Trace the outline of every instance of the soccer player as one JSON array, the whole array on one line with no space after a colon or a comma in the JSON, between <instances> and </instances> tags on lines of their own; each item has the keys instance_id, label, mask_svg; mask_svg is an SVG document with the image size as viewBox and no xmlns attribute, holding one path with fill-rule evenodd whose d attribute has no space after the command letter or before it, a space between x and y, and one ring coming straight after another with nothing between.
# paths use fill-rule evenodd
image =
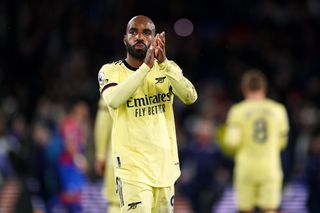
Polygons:
<instances>
[{"instance_id":1,"label":"soccer player","mask_svg":"<svg viewBox=\"0 0 320 213\"><path fill-rule=\"evenodd\" d=\"M283 175L280 156L281 151L286 147L289 128L287 114L285 107L280 103L278 103L266 97L267 89L267 79L261 71L257 70L249 70L242 76L241 87L245 100L232 106L228 114L227 121L227 125L224 140L226 146L235 150L235 162L234 181L237 198L239 212L253 212L256 207L261 209L264 212L272 213L277 212L280 204L282 193L282 183Z\"/></svg>"},{"instance_id":2,"label":"soccer player","mask_svg":"<svg viewBox=\"0 0 320 213\"><path fill-rule=\"evenodd\" d=\"M104 186L103 193L105 197L108 202L107 209L107 213L120 213L120 204L116 194L115 180L114 175L114 171L112 163L111 152L111 147L110 143L111 139L112 123L112 119L107 106L104 100L100 98L98 106L98 110L96 115L94 131L95 151L96 163L95 167L96 171L99 175L104 177Z\"/></svg>"},{"instance_id":3,"label":"soccer player","mask_svg":"<svg viewBox=\"0 0 320 213\"><path fill-rule=\"evenodd\" d=\"M117 193L120 201L121 212L139 212L143 213L164 212L172 212L174 201L174 183L180 175L180 170L176 138L173 104L175 94L184 104L193 104L197 98L197 93L192 83L184 77L181 69L175 62L166 58L165 45L165 33L156 34L155 25L151 19L142 15L134 16L128 23L123 41L126 47L127 53L126 59L104 65L99 72L98 77L101 95L106 102L113 120L112 133L112 154L115 171Z\"/></svg>"}]
</instances>

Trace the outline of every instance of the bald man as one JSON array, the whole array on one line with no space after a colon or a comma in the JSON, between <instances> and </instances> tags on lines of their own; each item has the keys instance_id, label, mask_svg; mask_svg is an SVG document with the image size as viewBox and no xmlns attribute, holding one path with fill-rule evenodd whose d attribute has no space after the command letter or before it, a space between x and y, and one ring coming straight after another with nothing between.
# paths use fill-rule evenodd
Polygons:
<instances>
[{"instance_id":1,"label":"bald man","mask_svg":"<svg viewBox=\"0 0 320 213\"><path fill-rule=\"evenodd\" d=\"M165 42L165 33L156 33L155 25L151 19L142 15L134 16L128 23L123 40L126 47L127 52L126 59L106 64L99 71L98 78L101 94L109 109L113 121L111 141L112 158L115 172L116 189L119 199L122 212L139 212L143 213L158 212L173 212L174 196L174 184L180 175L180 170L175 128L173 105L173 100L176 95L183 103L188 105L194 103L197 98L197 93L192 83L184 77L181 69L174 61L166 59Z\"/></svg>"}]
</instances>

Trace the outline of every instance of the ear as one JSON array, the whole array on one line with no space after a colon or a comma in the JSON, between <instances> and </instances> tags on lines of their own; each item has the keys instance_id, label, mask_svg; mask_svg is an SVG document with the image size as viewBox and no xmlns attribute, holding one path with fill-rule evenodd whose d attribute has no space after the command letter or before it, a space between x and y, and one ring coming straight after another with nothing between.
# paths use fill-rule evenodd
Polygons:
<instances>
[{"instance_id":1,"label":"ear","mask_svg":"<svg viewBox=\"0 0 320 213\"><path fill-rule=\"evenodd\" d=\"M127 40L127 36L125 34L123 38L123 42L126 46Z\"/></svg>"},{"instance_id":2,"label":"ear","mask_svg":"<svg viewBox=\"0 0 320 213\"><path fill-rule=\"evenodd\" d=\"M248 92L248 90L245 86L241 85L241 91L243 96L247 96Z\"/></svg>"}]
</instances>

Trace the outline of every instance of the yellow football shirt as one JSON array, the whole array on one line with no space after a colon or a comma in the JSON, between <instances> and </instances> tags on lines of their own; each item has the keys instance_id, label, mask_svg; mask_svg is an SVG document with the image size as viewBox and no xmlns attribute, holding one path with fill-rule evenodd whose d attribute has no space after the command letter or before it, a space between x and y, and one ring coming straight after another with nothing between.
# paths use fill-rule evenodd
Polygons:
<instances>
[{"instance_id":1,"label":"yellow football shirt","mask_svg":"<svg viewBox=\"0 0 320 213\"><path fill-rule=\"evenodd\" d=\"M172 186L176 180L180 175L180 170L175 129L175 123L173 111L173 102L174 96L172 87L167 77L157 62L155 61L154 65L141 84L127 101L115 109L109 108L113 120L112 139L113 161L115 168L115 175L125 180L141 182L148 184L155 187L165 187ZM122 82L135 72L134 68L130 67L125 61L120 61L108 64L102 67L99 73L100 92L108 87L116 85ZM183 73L178 66L172 61L169 62L176 71Z\"/></svg>"},{"instance_id":2,"label":"yellow football shirt","mask_svg":"<svg viewBox=\"0 0 320 213\"><path fill-rule=\"evenodd\" d=\"M287 113L283 105L270 99L265 99L261 100L245 100L231 107L227 120L227 125L224 144L235 149L235 175L238 177L258 180L265 179L277 179L282 178L282 174L280 154L281 150L285 148L287 143L287 137L289 129Z\"/></svg>"}]
</instances>

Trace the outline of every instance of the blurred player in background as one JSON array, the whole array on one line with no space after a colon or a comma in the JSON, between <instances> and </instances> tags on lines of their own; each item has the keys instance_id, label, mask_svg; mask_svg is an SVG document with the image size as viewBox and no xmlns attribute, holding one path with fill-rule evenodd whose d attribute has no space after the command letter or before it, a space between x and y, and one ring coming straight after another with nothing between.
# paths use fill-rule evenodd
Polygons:
<instances>
[{"instance_id":1,"label":"blurred player in background","mask_svg":"<svg viewBox=\"0 0 320 213\"><path fill-rule=\"evenodd\" d=\"M242 76L241 87L245 100L232 106L228 114L227 121L227 125L224 140L224 145L230 148L234 149L235 157L234 185L236 192L239 212L253 212L256 207L260 209L264 212L273 213L277 212L281 201L282 193L283 172L282 171L280 153L286 147L289 128L287 114L285 107L281 104L274 101L266 97L267 89L267 79L261 71L257 70L249 70Z\"/></svg>"},{"instance_id":2,"label":"blurred player in background","mask_svg":"<svg viewBox=\"0 0 320 213\"><path fill-rule=\"evenodd\" d=\"M96 116L94 131L95 149L96 164L95 167L96 171L99 175L104 177L104 186L103 193L106 199L108 204L107 208L107 213L120 213L120 204L116 194L115 180L114 175L114 171L112 163L111 152L111 141L112 123L112 119L105 101L101 98L98 105L98 110Z\"/></svg>"},{"instance_id":3,"label":"blurred player in background","mask_svg":"<svg viewBox=\"0 0 320 213\"><path fill-rule=\"evenodd\" d=\"M173 212L174 200L174 183L180 175L180 169L176 137L173 104L174 95L178 96L181 101L186 104L193 104L197 98L196 90L190 81L184 77L181 69L176 63L166 58L165 45L165 33L156 34L155 26L152 20L145 16L140 15L132 18L127 25L126 32L123 40L127 50L127 55L126 59L104 65L99 72L98 77L101 95L107 103L113 120L112 133L112 154L115 171L117 192L120 202L122 212Z\"/></svg>"}]
</instances>

